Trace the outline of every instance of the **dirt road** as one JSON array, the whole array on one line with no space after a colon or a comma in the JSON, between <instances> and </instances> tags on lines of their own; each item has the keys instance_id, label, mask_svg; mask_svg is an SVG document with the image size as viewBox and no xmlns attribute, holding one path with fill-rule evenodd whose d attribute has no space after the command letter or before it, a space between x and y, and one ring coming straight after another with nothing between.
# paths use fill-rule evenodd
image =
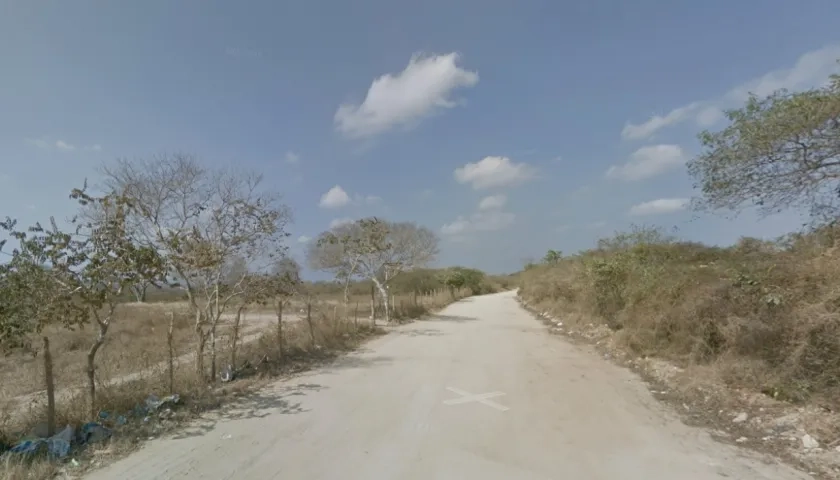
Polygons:
<instances>
[{"instance_id":1,"label":"dirt road","mask_svg":"<svg viewBox=\"0 0 840 480\"><path fill-rule=\"evenodd\" d=\"M152 441L135 454L87 477L91 480L122 479L361 479L365 480L420 479L545 480L567 479L596 480L805 479L810 477L755 454L715 442L704 431L686 426L652 397L643 383L633 374L545 332L542 326L516 303L513 292L466 299L445 309L437 319L406 325L368 344L366 350L349 356L329 367L277 384L234 408L209 416L175 437Z\"/></svg>"}]
</instances>

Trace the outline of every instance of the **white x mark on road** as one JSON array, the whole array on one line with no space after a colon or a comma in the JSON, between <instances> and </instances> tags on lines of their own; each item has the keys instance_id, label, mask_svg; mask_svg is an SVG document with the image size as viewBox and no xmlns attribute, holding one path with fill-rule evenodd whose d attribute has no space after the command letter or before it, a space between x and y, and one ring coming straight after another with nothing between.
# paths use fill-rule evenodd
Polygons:
<instances>
[{"instance_id":1,"label":"white x mark on road","mask_svg":"<svg viewBox=\"0 0 840 480\"><path fill-rule=\"evenodd\" d=\"M505 395L505 393L500 391L478 394L472 394L456 388L447 387L448 390L462 397L444 401L443 403L447 405L454 405L472 402L478 402L501 411L507 411L509 408L492 401L488 399Z\"/></svg>"}]
</instances>

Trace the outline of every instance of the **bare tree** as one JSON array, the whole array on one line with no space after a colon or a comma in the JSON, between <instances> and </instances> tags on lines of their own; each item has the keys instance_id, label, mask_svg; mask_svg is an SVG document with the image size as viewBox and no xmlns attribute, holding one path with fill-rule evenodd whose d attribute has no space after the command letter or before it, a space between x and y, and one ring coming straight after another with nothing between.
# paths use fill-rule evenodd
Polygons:
<instances>
[{"instance_id":1,"label":"bare tree","mask_svg":"<svg viewBox=\"0 0 840 480\"><path fill-rule=\"evenodd\" d=\"M194 317L194 329L196 337L196 370L199 375L204 375L203 358L204 350L209 337L214 334L220 319L233 300L243 294L242 284L247 273L234 274L229 268L232 258L246 258L257 272L285 253L286 226L291 219L290 210L279 201L279 195L261 189L261 176L245 172L226 170L211 171L201 167L193 156L181 154L137 161L120 160L115 165L104 168L107 189L127 192L138 213L129 218L130 231L136 243L153 247L164 259L168 269L170 282L184 290Z\"/></svg>"},{"instance_id":2,"label":"bare tree","mask_svg":"<svg viewBox=\"0 0 840 480\"><path fill-rule=\"evenodd\" d=\"M390 322L390 309L387 289L390 281L402 272L425 266L433 261L438 251L438 238L431 230L409 222L390 222L373 217L359 220L351 224L334 228L319 235L317 241L311 244L307 252L307 259L314 268L333 272L337 277L345 279L345 292L351 276L356 275L371 280L375 285L382 299L385 310L386 322Z\"/></svg>"},{"instance_id":3,"label":"bare tree","mask_svg":"<svg viewBox=\"0 0 840 480\"><path fill-rule=\"evenodd\" d=\"M722 131L714 133L705 131L698 136L706 151L688 163L689 173L694 177L702 193L702 198L695 200L695 208L711 210L723 209L738 210L745 206L756 205L765 215L791 207L810 207L815 216L834 221L837 217L840 194L840 76L833 76L828 86L797 93L780 90L763 99L751 96L743 108L726 112L731 124Z\"/></svg>"}]
</instances>

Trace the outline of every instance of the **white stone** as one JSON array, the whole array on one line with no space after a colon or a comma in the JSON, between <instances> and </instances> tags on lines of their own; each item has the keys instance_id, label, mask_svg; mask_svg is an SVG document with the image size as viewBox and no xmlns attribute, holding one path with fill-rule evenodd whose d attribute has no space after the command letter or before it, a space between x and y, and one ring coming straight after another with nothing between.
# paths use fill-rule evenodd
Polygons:
<instances>
[{"instance_id":1,"label":"white stone","mask_svg":"<svg viewBox=\"0 0 840 480\"><path fill-rule=\"evenodd\" d=\"M805 449L813 449L819 447L819 442L809 434L805 434L801 439L803 445Z\"/></svg>"},{"instance_id":2,"label":"white stone","mask_svg":"<svg viewBox=\"0 0 840 480\"><path fill-rule=\"evenodd\" d=\"M740 412L733 420L734 423L741 423L745 422L748 418L748 414L744 412Z\"/></svg>"}]
</instances>

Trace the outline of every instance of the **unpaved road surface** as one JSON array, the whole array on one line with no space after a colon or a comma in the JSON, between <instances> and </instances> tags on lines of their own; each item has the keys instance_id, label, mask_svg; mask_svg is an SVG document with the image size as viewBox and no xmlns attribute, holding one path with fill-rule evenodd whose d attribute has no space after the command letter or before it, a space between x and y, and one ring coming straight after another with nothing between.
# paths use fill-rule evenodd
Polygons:
<instances>
[{"instance_id":1,"label":"unpaved road surface","mask_svg":"<svg viewBox=\"0 0 840 480\"><path fill-rule=\"evenodd\" d=\"M549 336L542 325L516 303L513 292L466 299L445 309L437 318L394 329L390 334L370 342L362 352L352 354L323 369L280 382L231 409L208 416L174 437L151 441L137 453L88 476L90 480L130 479L339 479L382 480L404 479L595 480L806 479L811 477L751 452L715 442L702 430L686 426L664 406L658 403L635 375L557 337Z\"/></svg>"}]
</instances>

